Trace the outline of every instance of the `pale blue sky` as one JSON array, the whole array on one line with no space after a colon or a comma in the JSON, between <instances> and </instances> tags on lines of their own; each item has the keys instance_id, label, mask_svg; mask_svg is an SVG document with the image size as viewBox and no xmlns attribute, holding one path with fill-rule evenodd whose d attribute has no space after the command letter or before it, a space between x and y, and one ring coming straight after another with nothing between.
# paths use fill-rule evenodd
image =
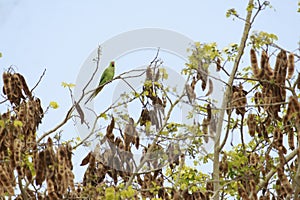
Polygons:
<instances>
[{"instance_id":1,"label":"pale blue sky","mask_svg":"<svg viewBox=\"0 0 300 200\"><path fill-rule=\"evenodd\" d=\"M158 0L144 1L138 0L116 1L90 0L83 1L75 0L55 0L51 1L29 0L0 0L0 51L4 55L0 60L2 71L12 65L16 66L19 72L25 76L30 88L34 85L46 67L46 74L39 86L35 91L36 95L41 98L44 108L48 105L50 101L57 101L61 107L57 110L51 111L45 116L43 124L40 128L40 132L46 131L61 121L71 103L68 91L60 86L62 81L75 83L78 73L83 62L97 45L118 34L135 29L152 27L173 30L185 35L196 41L207 42L217 42L221 48L233 42L238 43L242 32L243 25L242 21L229 19L225 17L226 10L235 7L241 15L245 14L246 0L212 0L208 1L194 0L183 1L171 0ZM296 49L300 36L300 16L297 12L297 0L274 0L270 2L274 8L266 10L259 15L252 30L261 30L276 34L279 38L278 44L288 49ZM64 134L76 134L71 122L64 130Z\"/></svg>"}]
</instances>

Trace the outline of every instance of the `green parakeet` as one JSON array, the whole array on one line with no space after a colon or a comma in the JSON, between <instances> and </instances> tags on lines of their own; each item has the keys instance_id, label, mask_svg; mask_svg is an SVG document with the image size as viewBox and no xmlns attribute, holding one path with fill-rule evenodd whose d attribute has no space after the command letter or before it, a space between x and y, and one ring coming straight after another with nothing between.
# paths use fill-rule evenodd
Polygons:
<instances>
[{"instance_id":1,"label":"green parakeet","mask_svg":"<svg viewBox=\"0 0 300 200\"><path fill-rule=\"evenodd\" d=\"M115 68L115 63L116 62L112 61L109 66L105 69L102 75L98 86L92 94L91 94L86 102L86 103L97 96L97 95L103 88L106 83L110 81L114 78Z\"/></svg>"}]
</instances>

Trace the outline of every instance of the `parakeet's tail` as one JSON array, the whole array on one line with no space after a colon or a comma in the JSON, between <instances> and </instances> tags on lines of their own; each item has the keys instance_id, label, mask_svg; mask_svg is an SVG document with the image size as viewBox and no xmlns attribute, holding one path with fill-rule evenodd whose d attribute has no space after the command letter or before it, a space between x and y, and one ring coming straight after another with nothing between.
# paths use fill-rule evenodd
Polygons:
<instances>
[{"instance_id":1,"label":"parakeet's tail","mask_svg":"<svg viewBox=\"0 0 300 200\"><path fill-rule=\"evenodd\" d=\"M88 98L86 102L84 103L86 104L94 98L94 95L92 93Z\"/></svg>"},{"instance_id":2,"label":"parakeet's tail","mask_svg":"<svg viewBox=\"0 0 300 200\"><path fill-rule=\"evenodd\" d=\"M97 96L98 93L102 90L103 86L98 86L100 87L96 88L96 90L90 95L85 103L86 104L90 101Z\"/></svg>"}]
</instances>

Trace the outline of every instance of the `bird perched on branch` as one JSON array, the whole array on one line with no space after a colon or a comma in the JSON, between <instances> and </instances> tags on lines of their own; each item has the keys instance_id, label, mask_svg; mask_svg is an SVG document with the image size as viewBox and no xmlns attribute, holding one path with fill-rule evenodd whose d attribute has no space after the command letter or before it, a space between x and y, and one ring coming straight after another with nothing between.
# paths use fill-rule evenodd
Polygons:
<instances>
[{"instance_id":1,"label":"bird perched on branch","mask_svg":"<svg viewBox=\"0 0 300 200\"><path fill-rule=\"evenodd\" d=\"M86 103L96 97L98 94L108 82L112 81L113 77L114 79L115 67L115 63L116 62L112 61L109 66L105 69L102 75L98 86L92 94L91 94L86 102Z\"/></svg>"}]
</instances>

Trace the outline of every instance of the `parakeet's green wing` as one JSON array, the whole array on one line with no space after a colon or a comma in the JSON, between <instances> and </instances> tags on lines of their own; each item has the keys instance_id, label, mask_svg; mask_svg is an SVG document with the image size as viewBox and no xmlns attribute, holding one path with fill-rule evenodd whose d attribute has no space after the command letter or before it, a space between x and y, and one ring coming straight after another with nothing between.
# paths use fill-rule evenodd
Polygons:
<instances>
[{"instance_id":1,"label":"parakeet's green wing","mask_svg":"<svg viewBox=\"0 0 300 200\"><path fill-rule=\"evenodd\" d=\"M91 95L86 102L86 103L96 96L97 96L97 94L101 91L105 84L106 83L112 80L114 76L115 70L115 63L112 61L109 66L105 69L101 77L99 84L97 88Z\"/></svg>"},{"instance_id":2,"label":"parakeet's green wing","mask_svg":"<svg viewBox=\"0 0 300 200\"><path fill-rule=\"evenodd\" d=\"M111 63L109 67L105 69L101 77L99 85L100 86L112 80L114 76L114 64Z\"/></svg>"}]
</instances>

